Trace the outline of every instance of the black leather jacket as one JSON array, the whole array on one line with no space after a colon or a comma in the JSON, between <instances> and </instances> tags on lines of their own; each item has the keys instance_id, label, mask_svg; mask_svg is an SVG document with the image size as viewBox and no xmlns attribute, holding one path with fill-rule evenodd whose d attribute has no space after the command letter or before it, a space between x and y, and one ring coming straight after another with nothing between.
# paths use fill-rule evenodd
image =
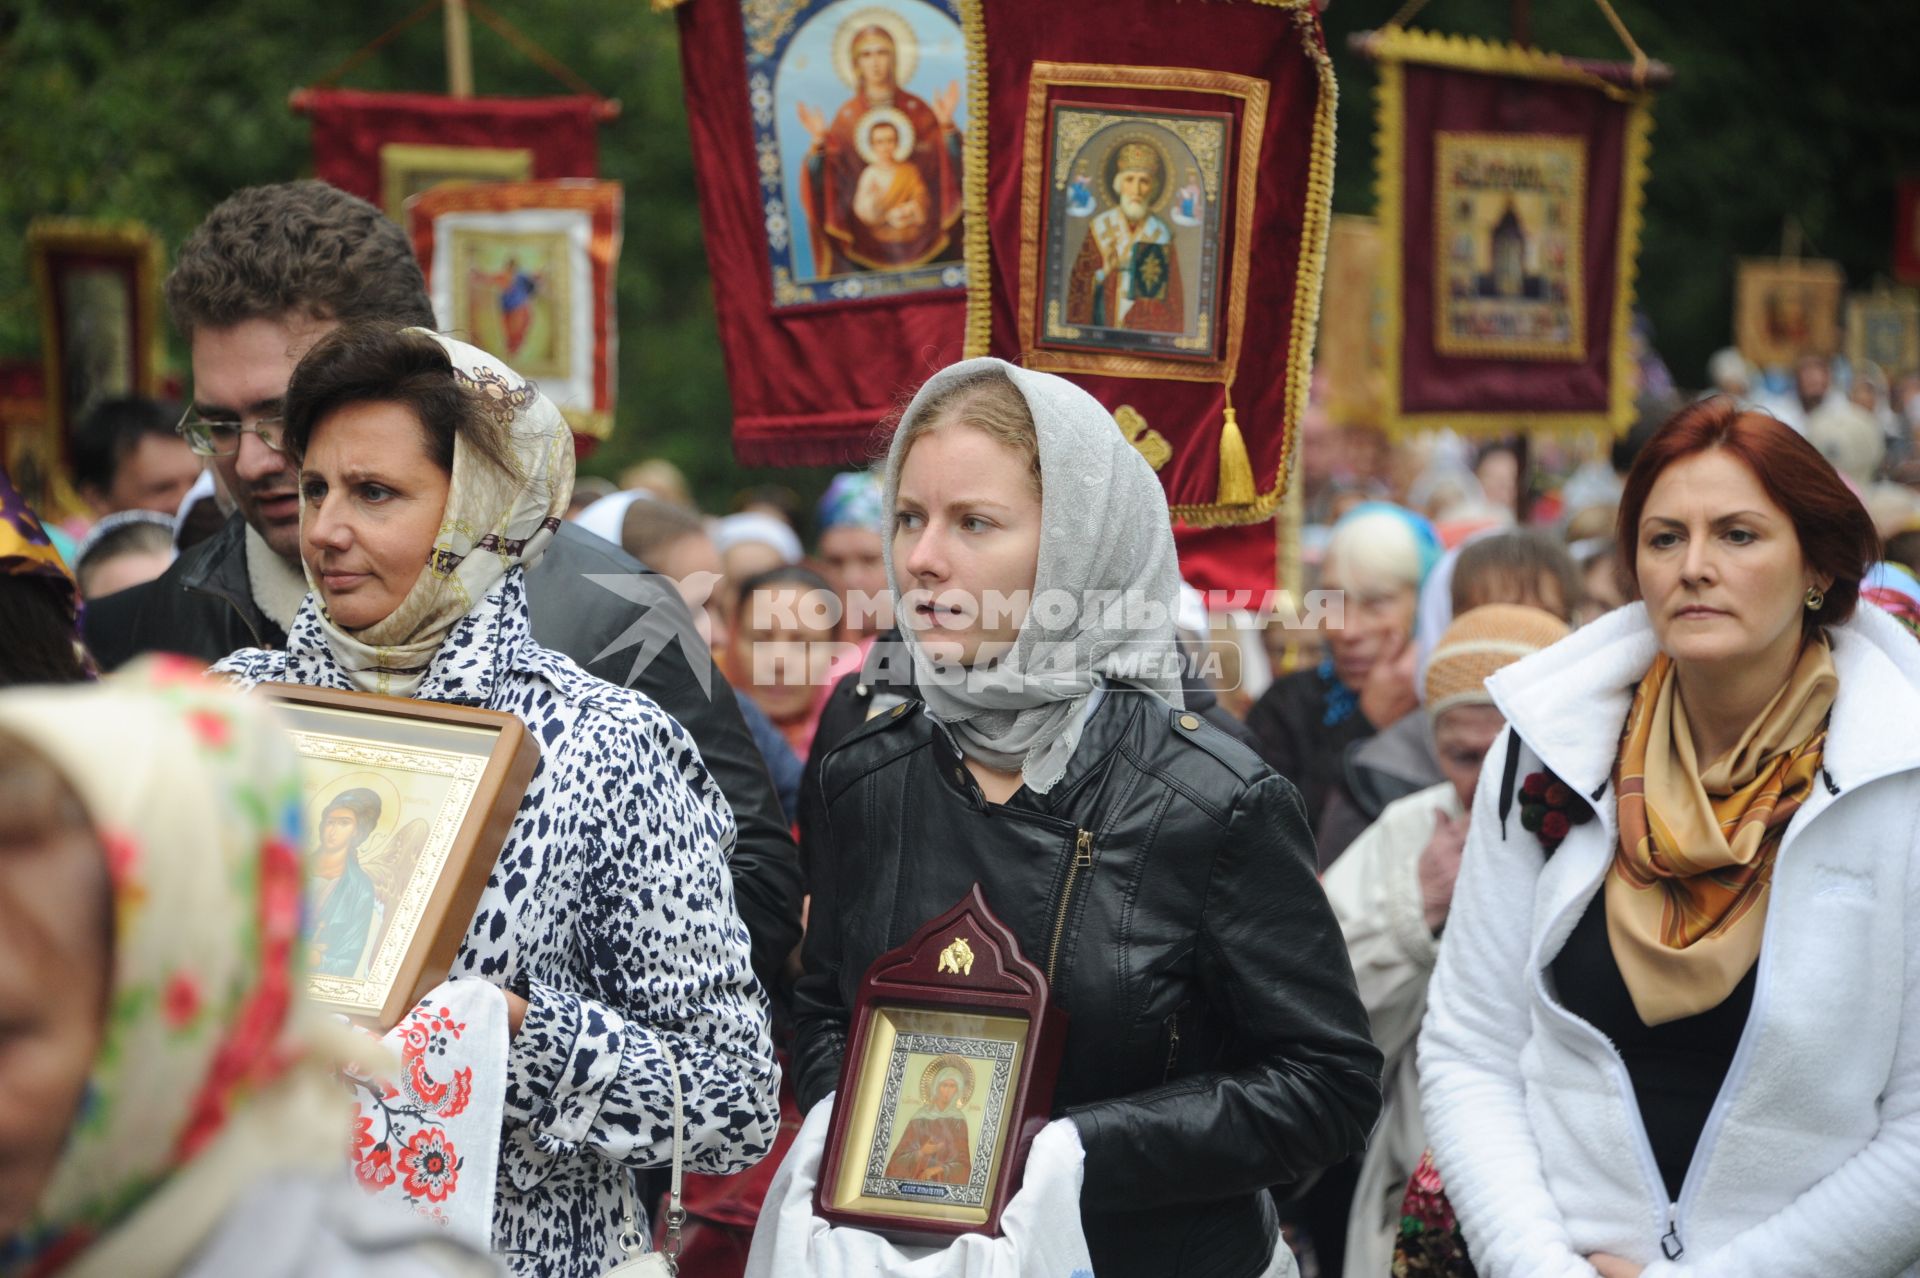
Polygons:
<instances>
[{"instance_id":1,"label":"black leather jacket","mask_svg":"<svg viewBox=\"0 0 1920 1278\"><path fill-rule=\"evenodd\" d=\"M1296 791L1248 750L1194 716L1126 685L1113 685L1093 712L1063 779L1044 797L1021 788L1004 806L987 804L948 734L912 701L861 726L823 760L821 784L825 831L807 851L813 896L803 975L795 988L795 1086L804 1109L837 1087L854 993L869 964L979 884L1071 1017L1053 1108L1076 1123L1087 1153L1081 1216L1100 1278L1251 1278L1270 1262L1278 1235L1266 1188L1300 1180L1362 1148L1380 1105L1380 1065L1336 922L1312 870L1312 842Z\"/></svg>"},{"instance_id":2,"label":"black leather jacket","mask_svg":"<svg viewBox=\"0 0 1920 1278\"><path fill-rule=\"evenodd\" d=\"M844 675L832 688L822 708L802 778L797 825L800 836L803 876L810 829L821 820L818 798L820 770L825 756L872 713L877 700L885 709L897 700L916 699L910 653L895 628L879 634L859 670ZM1182 668L1182 691L1186 708L1258 753L1260 739L1223 707L1209 686L1188 668Z\"/></svg>"},{"instance_id":3,"label":"black leather jacket","mask_svg":"<svg viewBox=\"0 0 1920 1278\"><path fill-rule=\"evenodd\" d=\"M658 637L696 633L676 587L607 541L565 523L526 579L534 637L540 644L564 653L596 677L643 692L687 728L735 814L738 842L730 864L738 908L751 936L753 966L770 995L781 1000L785 962L800 938L800 880L796 851L764 762L740 714L733 691L719 671L709 668L709 687L703 687L679 642L667 642L636 672L632 645L608 652L635 625ZM89 603L83 623L85 642L101 667L110 670L147 651L180 652L210 663L245 647L284 648L287 636L254 602L247 578L243 519L236 514L217 534L182 555L160 578ZM630 584L640 600L628 599L586 579L588 574L617 575Z\"/></svg>"}]
</instances>

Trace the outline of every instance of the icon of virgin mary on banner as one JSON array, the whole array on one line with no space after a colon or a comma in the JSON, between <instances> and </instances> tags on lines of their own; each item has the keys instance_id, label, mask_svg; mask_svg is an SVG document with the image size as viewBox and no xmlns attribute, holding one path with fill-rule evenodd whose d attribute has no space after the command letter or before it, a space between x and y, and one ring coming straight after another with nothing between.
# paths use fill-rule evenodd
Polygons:
<instances>
[{"instance_id":1,"label":"icon of virgin mary on banner","mask_svg":"<svg viewBox=\"0 0 1920 1278\"><path fill-rule=\"evenodd\" d=\"M930 103L903 87L916 68L919 46L911 26L892 9L875 7L858 11L842 21L833 41L833 69L853 92L829 120L812 103L797 103L797 116L812 141L802 169L801 197L817 271L830 276L865 270L892 270L961 256L953 231L961 215L959 135L953 123L961 92L957 79L941 89Z\"/></svg>"},{"instance_id":2,"label":"icon of virgin mary on banner","mask_svg":"<svg viewBox=\"0 0 1920 1278\"><path fill-rule=\"evenodd\" d=\"M965 51L958 23L947 6L925 0L816 0L774 17L749 3L744 11L749 81L777 305L865 299L961 286Z\"/></svg>"}]
</instances>

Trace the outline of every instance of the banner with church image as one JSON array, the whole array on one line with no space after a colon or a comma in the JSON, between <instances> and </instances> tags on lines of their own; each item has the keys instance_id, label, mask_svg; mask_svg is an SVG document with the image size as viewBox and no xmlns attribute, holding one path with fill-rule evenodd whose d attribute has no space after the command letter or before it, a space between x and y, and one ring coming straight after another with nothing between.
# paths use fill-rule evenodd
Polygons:
<instances>
[{"instance_id":1,"label":"banner with church image","mask_svg":"<svg viewBox=\"0 0 1920 1278\"><path fill-rule=\"evenodd\" d=\"M931 371L960 357L966 290L966 140L974 121L966 38L956 0L686 0L678 5L685 90L703 227L733 405L735 454L745 464L841 464L870 458L875 428Z\"/></svg>"},{"instance_id":2,"label":"banner with church image","mask_svg":"<svg viewBox=\"0 0 1920 1278\"><path fill-rule=\"evenodd\" d=\"M1388 296L1384 417L1391 428L1506 433L1524 429L1623 430L1631 419L1634 390L1629 329L1651 122L1649 93L1613 83L1595 69L1545 52L1390 27L1372 36L1367 51L1378 61L1380 266Z\"/></svg>"},{"instance_id":3,"label":"banner with church image","mask_svg":"<svg viewBox=\"0 0 1920 1278\"><path fill-rule=\"evenodd\" d=\"M969 173L985 179L967 191L968 355L989 354L1071 378L1104 403L1159 475L1174 517L1191 528L1260 523L1272 518L1285 490L1293 428L1305 408L1330 213L1335 84L1316 10L1305 0L1196 5L1170 0L1120 0L1081 9L1005 0L975 0L960 7L981 84L967 136Z\"/></svg>"}]
</instances>

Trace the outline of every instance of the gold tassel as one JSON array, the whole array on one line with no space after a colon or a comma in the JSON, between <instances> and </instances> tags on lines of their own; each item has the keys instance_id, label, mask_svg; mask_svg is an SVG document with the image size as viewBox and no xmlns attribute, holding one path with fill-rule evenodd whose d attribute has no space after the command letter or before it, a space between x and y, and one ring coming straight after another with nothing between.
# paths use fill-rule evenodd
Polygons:
<instances>
[{"instance_id":1,"label":"gold tassel","mask_svg":"<svg viewBox=\"0 0 1920 1278\"><path fill-rule=\"evenodd\" d=\"M1230 404L1225 409L1225 419L1220 441L1217 504L1230 506L1253 504L1257 496L1252 466L1241 431L1237 424L1235 411Z\"/></svg>"}]
</instances>

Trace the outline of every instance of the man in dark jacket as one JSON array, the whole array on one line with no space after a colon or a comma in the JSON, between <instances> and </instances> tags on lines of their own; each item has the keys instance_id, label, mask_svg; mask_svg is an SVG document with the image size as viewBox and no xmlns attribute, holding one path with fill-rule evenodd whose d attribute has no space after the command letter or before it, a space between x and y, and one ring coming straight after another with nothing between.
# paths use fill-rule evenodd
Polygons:
<instances>
[{"instance_id":1,"label":"man in dark jacket","mask_svg":"<svg viewBox=\"0 0 1920 1278\"><path fill-rule=\"evenodd\" d=\"M165 288L172 319L191 344L195 395L187 416L239 428L237 447L210 460L238 510L219 534L189 551L155 581L104 598L88 608L84 636L97 661L108 670L145 651L179 651L212 662L241 647L280 647L307 588L299 564L299 495L292 461L280 449L280 406L293 367L312 344L344 320L375 317L436 328L423 277L402 230L371 205L315 180L244 189L219 205L183 246ZM730 864L739 910L751 934L754 967L771 994L799 937L800 884L795 850L762 760L725 680L712 668L675 586L612 544L565 524L526 579L535 638L599 677L649 695L687 728L734 811L739 839Z\"/></svg>"}]
</instances>

